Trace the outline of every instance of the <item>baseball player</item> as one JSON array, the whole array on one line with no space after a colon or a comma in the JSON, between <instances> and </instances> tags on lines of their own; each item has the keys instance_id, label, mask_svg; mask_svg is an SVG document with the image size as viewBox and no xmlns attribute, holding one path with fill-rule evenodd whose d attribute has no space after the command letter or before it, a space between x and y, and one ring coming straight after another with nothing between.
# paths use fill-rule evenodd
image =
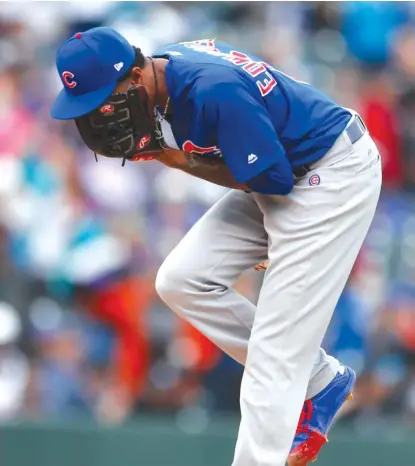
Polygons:
<instances>
[{"instance_id":1,"label":"baseball player","mask_svg":"<svg viewBox=\"0 0 415 466\"><path fill-rule=\"evenodd\" d=\"M241 419L233 466L283 466L287 459L290 466L303 466L314 460L327 439L327 433L334 416L351 393L355 380L355 372L324 352L320 345L336 305L373 218L381 186L381 165L379 153L360 118L354 111L343 108L309 85L291 78L253 55L212 39L168 45L148 58L111 28L97 28L75 35L60 47L57 54L57 68L64 87L52 106L51 115L58 119L74 119L85 144L96 153L128 161L156 159L168 166L231 189L187 234L161 266L156 281L157 292L172 310L187 320L245 368L240 393ZM231 288L242 272L265 260L269 261L256 307Z\"/></svg>"}]
</instances>

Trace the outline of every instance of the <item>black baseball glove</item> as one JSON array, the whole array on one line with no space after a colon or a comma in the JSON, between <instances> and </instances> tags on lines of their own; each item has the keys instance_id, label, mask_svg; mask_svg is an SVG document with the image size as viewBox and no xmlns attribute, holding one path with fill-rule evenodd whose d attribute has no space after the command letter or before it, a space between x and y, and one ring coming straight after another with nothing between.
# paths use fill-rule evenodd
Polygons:
<instances>
[{"instance_id":1,"label":"black baseball glove","mask_svg":"<svg viewBox=\"0 0 415 466\"><path fill-rule=\"evenodd\" d=\"M164 147L163 137L156 116L150 114L148 103L148 96L144 86L131 87L126 93L117 93L110 96L101 106L90 113L75 120L79 132L84 142L94 153L110 157L120 158L124 160L150 160L157 156Z\"/></svg>"}]
</instances>

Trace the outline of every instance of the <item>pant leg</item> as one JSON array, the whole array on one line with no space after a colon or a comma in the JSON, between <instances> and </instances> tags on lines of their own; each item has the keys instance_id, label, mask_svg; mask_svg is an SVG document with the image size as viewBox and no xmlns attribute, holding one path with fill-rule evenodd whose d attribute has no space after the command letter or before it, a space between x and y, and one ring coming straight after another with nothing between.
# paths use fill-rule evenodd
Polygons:
<instances>
[{"instance_id":1,"label":"pant leg","mask_svg":"<svg viewBox=\"0 0 415 466\"><path fill-rule=\"evenodd\" d=\"M156 281L156 288L160 296L171 309L189 322L235 360L244 365L256 308L252 303L231 288L241 273L268 257L268 236L264 229L262 213L252 196L238 191L230 191L199 220L167 258L159 270ZM337 371L339 363L321 349L316 351L315 363L312 372L307 397L313 396L324 388L333 378Z\"/></svg>"},{"instance_id":2,"label":"pant leg","mask_svg":"<svg viewBox=\"0 0 415 466\"><path fill-rule=\"evenodd\" d=\"M344 287L373 217L377 203L381 184L381 168L377 149L369 135L365 135L353 146L343 132L334 146L306 179L301 180L283 205L276 196L255 196L264 216L264 224L270 238L269 256L270 262L260 295L250 340L241 390L241 421L233 466L284 466L294 435L313 365L313 360L318 350L338 299ZM319 175L311 180L311 175Z\"/></svg>"},{"instance_id":3,"label":"pant leg","mask_svg":"<svg viewBox=\"0 0 415 466\"><path fill-rule=\"evenodd\" d=\"M244 365L248 342L256 308L250 301L231 288L243 271L250 268L267 257L268 238L263 226L263 215L251 195L238 191L230 191L219 201L197 222L165 260L158 272L155 286L159 295L174 312L188 321L224 351L237 361Z\"/></svg>"}]
</instances>

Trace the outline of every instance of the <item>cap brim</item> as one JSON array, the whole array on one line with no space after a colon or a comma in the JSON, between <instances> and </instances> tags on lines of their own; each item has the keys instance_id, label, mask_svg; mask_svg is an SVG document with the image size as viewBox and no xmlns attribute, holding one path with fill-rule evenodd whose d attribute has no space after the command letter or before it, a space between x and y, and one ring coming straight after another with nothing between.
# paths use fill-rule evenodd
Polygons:
<instances>
[{"instance_id":1,"label":"cap brim","mask_svg":"<svg viewBox=\"0 0 415 466\"><path fill-rule=\"evenodd\" d=\"M52 118L60 120L68 120L77 118L87 114L95 109L107 99L113 92L116 86L116 82L87 94L76 96L69 94L65 88L57 96L51 108L50 113Z\"/></svg>"}]
</instances>

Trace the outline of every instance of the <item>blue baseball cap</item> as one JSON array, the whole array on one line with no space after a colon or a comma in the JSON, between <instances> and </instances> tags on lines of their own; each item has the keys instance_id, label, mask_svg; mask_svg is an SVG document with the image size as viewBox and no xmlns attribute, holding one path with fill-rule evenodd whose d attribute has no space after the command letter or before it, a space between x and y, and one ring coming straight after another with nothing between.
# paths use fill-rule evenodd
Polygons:
<instances>
[{"instance_id":1,"label":"blue baseball cap","mask_svg":"<svg viewBox=\"0 0 415 466\"><path fill-rule=\"evenodd\" d=\"M121 34L109 27L99 27L77 33L62 44L58 50L56 58L56 66L64 87L55 100L50 111L51 116L56 119L65 120L77 118L92 111L105 101L113 92L117 84L118 79L124 74L133 63L135 58L135 50Z\"/></svg>"}]
</instances>

